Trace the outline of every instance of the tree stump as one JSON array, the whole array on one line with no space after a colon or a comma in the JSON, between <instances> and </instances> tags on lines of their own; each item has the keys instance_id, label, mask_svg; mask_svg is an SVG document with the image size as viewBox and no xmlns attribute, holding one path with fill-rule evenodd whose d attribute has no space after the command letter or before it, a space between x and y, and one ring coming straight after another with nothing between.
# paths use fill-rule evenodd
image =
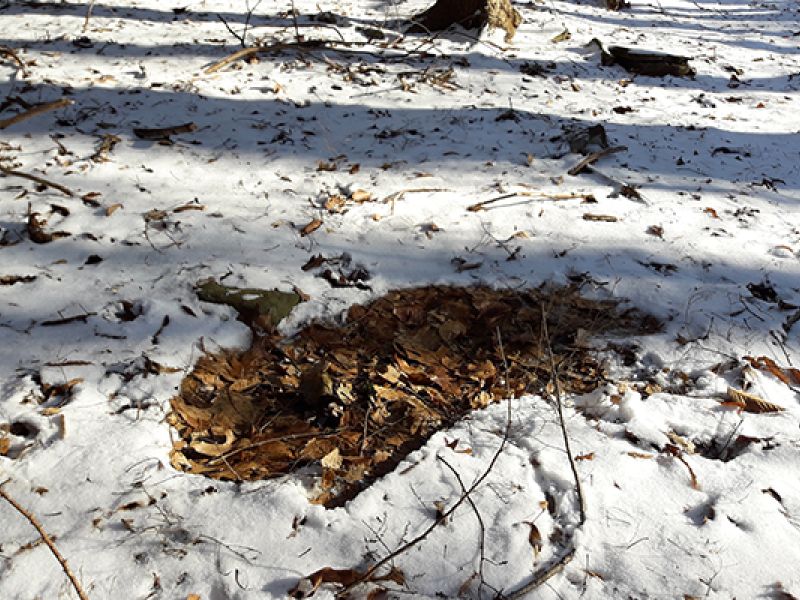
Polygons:
<instances>
[{"instance_id":1,"label":"tree stump","mask_svg":"<svg viewBox=\"0 0 800 600\"><path fill-rule=\"evenodd\" d=\"M510 42L522 20L521 16L512 6L510 0L437 0L433 6L413 18L413 26L408 30L413 32L440 31L457 24L468 29L478 29L487 26L491 29L503 29L506 33L505 42Z\"/></svg>"}]
</instances>

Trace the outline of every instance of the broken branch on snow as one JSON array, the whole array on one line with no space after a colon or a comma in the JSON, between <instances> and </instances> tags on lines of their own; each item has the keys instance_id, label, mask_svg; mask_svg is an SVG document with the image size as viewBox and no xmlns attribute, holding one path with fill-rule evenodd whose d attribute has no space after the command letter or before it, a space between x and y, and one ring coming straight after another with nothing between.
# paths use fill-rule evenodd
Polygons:
<instances>
[{"instance_id":1,"label":"broken branch on snow","mask_svg":"<svg viewBox=\"0 0 800 600\"><path fill-rule=\"evenodd\" d=\"M0 496L5 500L35 528L44 542L61 565L62 569L70 581L78 596L82 600L88 600L88 597L82 588L76 577L70 568L66 560L56 547L52 539L47 533L38 519L28 510L21 505L3 489L2 485L0 485Z\"/></svg>"},{"instance_id":2,"label":"broken branch on snow","mask_svg":"<svg viewBox=\"0 0 800 600\"><path fill-rule=\"evenodd\" d=\"M611 154L627 150L627 147L623 146L618 146L601 149L588 155L572 168L567 171L570 176L575 176L579 174L588 166L598 161L599 159Z\"/></svg>"},{"instance_id":3,"label":"broken branch on snow","mask_svg":"<svg viewBox=\"0 0 800 600\"><path fill-rule=\"evenodd\" d=\"M15 124L20 122L50 111L59 109L74 104L74 100L63 98L59 100L35 105L23 112L6 119L0 120L0 130L5 129Z\"/></svg>"},{"instance_id":4,"label":"broken branch on snow","mask_svg":"<svg viewBox=\"0 0 800 600\"><path fill-rule=\"evenodd\" d=\"M39 184L46 187L55 189L70 197L74 197L75 193L67 187L35 175L8 168L0 165L0 172L7 176L19 177Z\"/></svg>"}]
</instances>

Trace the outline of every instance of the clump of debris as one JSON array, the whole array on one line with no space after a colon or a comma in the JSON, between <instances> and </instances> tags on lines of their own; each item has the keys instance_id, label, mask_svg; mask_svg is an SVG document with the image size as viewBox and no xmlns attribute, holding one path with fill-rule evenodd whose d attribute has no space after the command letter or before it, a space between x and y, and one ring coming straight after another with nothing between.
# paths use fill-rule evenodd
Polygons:
<instances>
[{"instance_id":1,"label":"clump of debris","mask_svg":"<svg viewBox=\"0 0 800 600\"><path fill-rule=\"evenodd\" d=\"M313 322L289 338L261 330L247 351L229 351L204 357L182 383L168 419L179 435L170 456L174 468L225 480L254 480L289 474L303 467L314 467L321 476L315 502L334 507L351 498L379 476L392 470L409 452L421 446L436 431L448 426L472 411L504 398L545 391L552 382L554 365L563 390L579 393L591 391L606 380L589 340L596 335L631 335L651 333L660 327L656 319L633 309L622 310L616 301L583 298L576 287L517 290L498 290L487 287L428 286L391 292L366 305L352 305L342 324Z\"/></svg>"}]
</instances>

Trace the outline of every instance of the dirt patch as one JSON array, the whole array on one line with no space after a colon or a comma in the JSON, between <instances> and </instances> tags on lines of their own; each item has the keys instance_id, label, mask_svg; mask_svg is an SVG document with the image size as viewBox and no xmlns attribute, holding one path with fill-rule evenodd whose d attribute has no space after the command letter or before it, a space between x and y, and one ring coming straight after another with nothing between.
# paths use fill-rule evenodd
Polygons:
<instances>
[{"instance_id":1,"label":"dirt patch","mask_svg":"<svg viewBox=\"0 0 800 600\"><path fill-rule=\"evenodd\" d=\"M660 327L654 318L634 310L621 311L617 302L584 299L575 288L524 290L496 290L485 287L432 286L391 292L369 304L351 306L342 324L312 323L289 339L273 334L257 336L250 350L205 356L182 383L179 395L173 399L169 421L180 435L171 453L172 466L184 471L227 480L254 480L288 474L302 466L315 465L322 469L318 502L333 507L354 496L376 477L390 471L408 452L421 446L434 432L457 421L471 411L501 399L545 390L551 378L547 342L542 335L542 320L546 318L557 370L564 390L586 393L606 381L601 367L585 344L592 335L649 334Z\"/></svg>"}]
</instances>

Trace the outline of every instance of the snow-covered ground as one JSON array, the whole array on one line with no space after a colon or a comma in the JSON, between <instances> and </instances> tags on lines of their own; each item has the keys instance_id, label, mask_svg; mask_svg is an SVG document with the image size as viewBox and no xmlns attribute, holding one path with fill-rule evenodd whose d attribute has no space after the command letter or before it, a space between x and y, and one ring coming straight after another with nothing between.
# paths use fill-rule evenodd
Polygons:
<instances>
[{"instance_id":1,"label":"snow-covered ground","mask_svg":"<svg viewBox=\"0 0 800 600\"><path fill-rule=\"evenodd\" d=\"M329 510L309 503L309 481L298 477L236 485L178 473L169 466L169 400L204 348L248 346L249 332L228 308L199 302L193 285L210 276L239 287L299 289L309 296L282 326L288 332L314 318L332 318L393 288L432 283L485 283L502 288L582 281L587 295L622 298L664 320L664 333L621 342L635 348L630 364L608 363L613 382L586 396L566 398L566 422L587 508L583 525L554 404L536 396L512 400L510 438L485 480L471 496L486 528L483 542L475 510L466 502L426 538L394 561L406 578L397 596L486 597L519 589L565 552L574 551L572 562L528 595L532 598L800 598L800 371L800 204L800 8L796 2L637 0L620 13L576 0L518 3L524 21L510 45L495 34L400 37L391 26L424 7L426 2L296 0L298 31L286 1L252 0L247 43L323 39L367 42L377 26L385 38L339 49L283 50L206 74L205 68L238 48L234 35L245 28L246 0L98 0L86 20L88 2L0 1L0 44L16 51L27 73L6 53L0 62L1 120L33 104L68 98L73 104L0 129L0 165L66 186L72 196L10 174L0 180L0 477L5 491L39 517L91 598L277 598L320 567L366 568L421 532L463 493L450 464L467 486L485 472L504 436L507 403L497 404L444 431L345 507ZM59 565L28 523L5 502L0 502L0 598L75 597ZM605 43L690 56L695 78L633 76L585 46L594 37ZM336 288L303 266L314 254L344 254L369 271L371 290ZM600 123L611 146L625 146L574 177L566 173L584 157L569 148L575 133ZM133 129L190 123L197 127L165 145L136 138ZM731 406L730 385L784 409L764 414ZM372 200L326 211L326 198L366 190ZM41 233L69 232L43 244L30 240L29 213L46 222ZM477 212L468 206L515 192ZM595 201L556 198L565 194L592 195ZM301 235L314 218L323 222L315 232Z\"/></svg>"}]
</instances>

